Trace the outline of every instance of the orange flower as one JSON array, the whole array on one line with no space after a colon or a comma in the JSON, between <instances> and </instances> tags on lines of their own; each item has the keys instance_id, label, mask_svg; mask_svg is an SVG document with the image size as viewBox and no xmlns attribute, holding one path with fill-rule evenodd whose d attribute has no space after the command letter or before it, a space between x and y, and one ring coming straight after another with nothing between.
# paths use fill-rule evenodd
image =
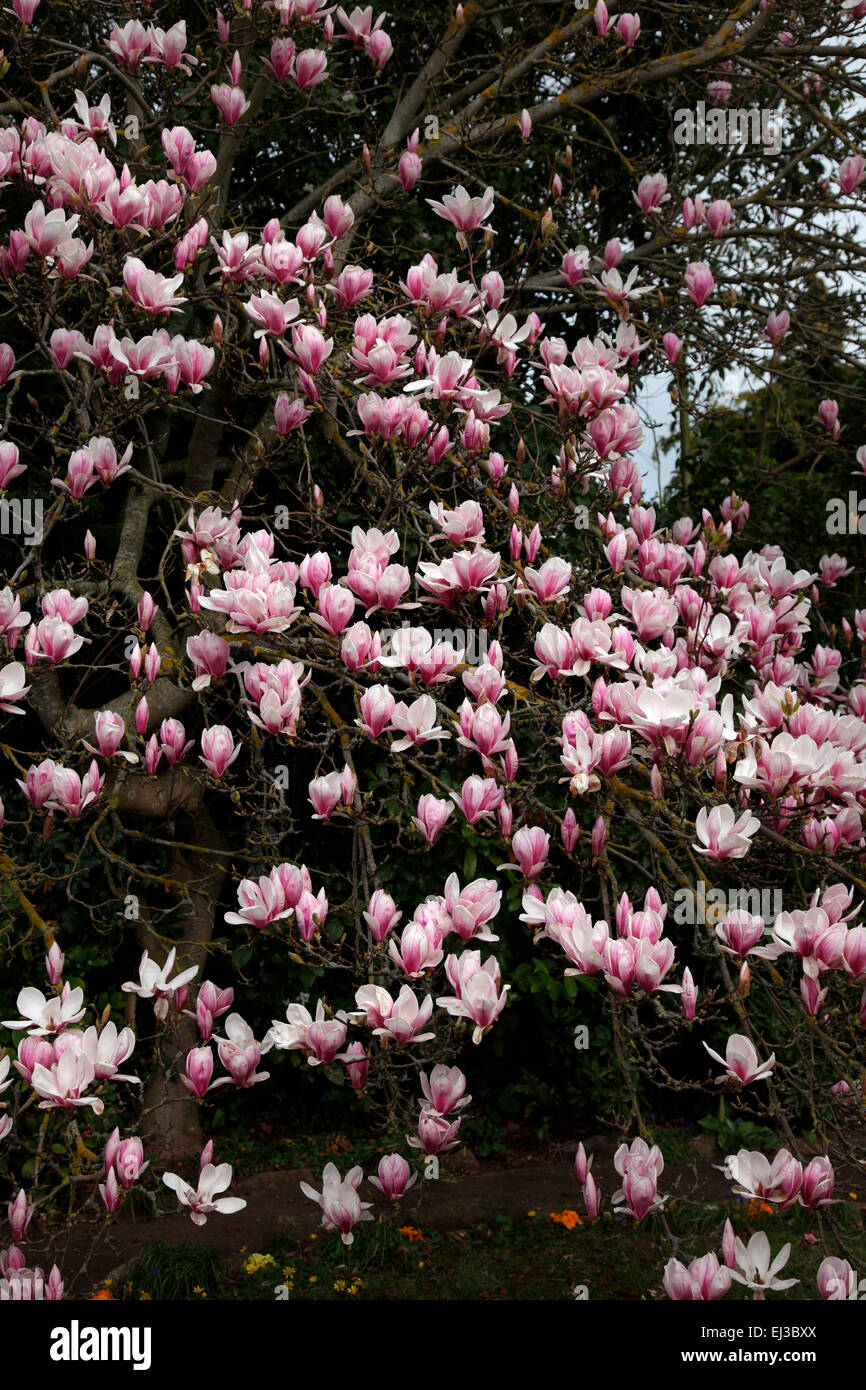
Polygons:
<instances>
[{"instance_id":1,"label":"orange flower","mask_svg":"<svg viewBox=\"0 0 866 1390\"><path fill-rule=\"evenodd\" d=\"M98 1301L107 1300L112 1301L112 1293L107 1289L102 1289L92 1295L90 1301Z\"/></svg>"},{"instance_id":2,"label":"orange flower","mask_svg":"<svg viewBox=\"0 0 866 1390\"><path fill-rule=\"evenodd\" d=\"M423 1240L423 1232L418 1228L408 1225L399 1228L401 1234L405 1235L410 1241Z\"/></svg>"},{"instance_id":3,"label":"orange flower","mask_svg":"<svg viewBox=\"0 0 866 1390\"><path fill-rule=\"evenodd\" d=\"M754 1218L763 1213L768 1214L774 1214L775 1208L771 1205L758 1199L750 1199L747 1203L747 1212L749 1216Z\"/></svg>"},{"instance_id":4,"label":"orange flower","mask_svg":"<svg viewBox=\"0 0 866 1390\"><path fill-rule=\"evenodd\" d=\"M559 1213L550 1213L550 1219L570 1230L576 1226L582 1224L582 1220L578 1213L573 1210L567 1209Z\"/></svg>"}]
</instances>

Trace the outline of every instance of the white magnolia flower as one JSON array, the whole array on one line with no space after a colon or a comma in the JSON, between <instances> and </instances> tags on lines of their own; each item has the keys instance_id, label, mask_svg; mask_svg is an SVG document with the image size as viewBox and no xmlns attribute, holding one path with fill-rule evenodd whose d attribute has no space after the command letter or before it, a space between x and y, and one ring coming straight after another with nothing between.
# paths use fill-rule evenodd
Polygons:
<instances>
[{"instance_id":1,"label":"white magnolia flower","mask_svg":"<svg viewBox=\"0 0 866 1390\"><path fill-rule=\"evenodd\" d=\"M82 988L70 989L66 986L61 994L47 999L41 991L32 987L21 989L17 999L17 1006L23 1017L17 1020L3 1020L3 1026L13 1029L27 1029L30 1036L42 1036L58 1032L67 1026L79 1022L84 1016Z\"/></svg>"},{"instance_id":2,"label":"white magnolia flower","mask_svg":"<svg viewBox=\"0 0 866 1390\"><path fill-rule=\"evenodd\" d=\"M232 1166L228 1164L215 1165L208 1163L201 1169L197 1190L176 1174L168 1172L163 1175L163 1183L175 1192L180 1202L189 1207L193 1223L200 1226L205 1224L209 1213L233 1214L243 1209L247 1204L245 1200L234 1197L215 1197L216 1193L224 1191L230 1186L232 1179Z\"/></svg>"},{"instance_id":3,"label":"white magnolia flower","mask_svg":"<svg viewBox=\"0 0 866 1390\"><path fill-rule=\"evenodd\" d=\"M176 949L172 948L163 966L158 966L155 961L149 959L148 951L143 952L140 964L140 977L138 982L126 982L121 987L124 992L133 992L142 998L156 998L155 1013L157 1018L165 1018L168 1010L168 999L179 989L198 973L198 966L192 966L169 982L169 977L174 966L176 955Z\"/></svg>"},{"instance_id":4,"label":"white magnolia flower","mask_svg":"<svg viewBox=\"0 0 866 1390\"><path fill-rule=\"evenodd\" d=\"M791 1243L786 1243L772 1261L769 1237L762 1231L752 1235L747 1247L738 1236L735 1241L735 1255L736 1269L731 1270L731 1278L749 1288L756 1290L783 1290L791 1287L800 1281L796 1279L777 1279L777 1275L787 1262L791 1251Z\"/></svg>"}]
</instances>

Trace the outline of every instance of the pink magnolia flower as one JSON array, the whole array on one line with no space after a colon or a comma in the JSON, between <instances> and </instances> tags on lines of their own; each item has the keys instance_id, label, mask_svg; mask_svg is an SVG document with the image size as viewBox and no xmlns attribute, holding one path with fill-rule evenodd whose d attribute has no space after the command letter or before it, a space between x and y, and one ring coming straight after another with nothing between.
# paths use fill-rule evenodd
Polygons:
<instances>
[{"instance_id":1,"label":"pink magnolia flower","mask_svg":"<svg viewBox=\"0 0 866 1390\"><path fill-rule=\"evenodd\" d=\"M424 924L413 920L406 925L401 934L399 945L393 938L389 944L389 955L396 965L411 979L419 978L441 962L443 955L440 944L441 934L434 924Z\"/></svg>"},{"instance_id":2,"label":"pink magnolia flower","mask_svg":"<svg viewBox=\"0 0 866 1390\"><path fill-rule=\"evenodd\" d=\"M275 1020L265 1037L265 1047L275 1046L282 1050L296 1050L306 1052L309 1066L327 1065L334 1060L345 1041L347 1026L342 1015L329 1020L325 1018L324 1001L319 1000L314 1019L305 1007L299 1004L288 1004L286 1012L286 1022Z\"/></svg>"},{"instance_id":3,"label":"pink magnolia flower","mask_svg":"<svg viewBox=\"0 0 866 1390\"><path fill-rule=\"evenodd\" d=\"M663 336L662 343L663 349L670 365L675 365L683 346L683 341L674 332L668 332Z\"/></svg>"},{"instance_id":4,"label":"pink magnolia flower","mask_svg":"<svg viewBox=\"0 0 866 1390\"><path fill-rule=\"evenodd\" d=\"M361 1202L357 1192L364 1175L360 1165L353 1167L343 1180L335 1165L329 1162L324 1168L322 1177L323 1187L321 1194L304 1181L299 1184L304 1195L317 1203L323 1212L322 1226L329 1231L340 1230L343 1245L350 1246L354 1240L353 1227L361 1222L372 1220L369 1209L372 1204Z\"/></svg>"},{"instance_id":5,"label":"pink magnolia flower","mask_svg":"<svg viewBox=\"0 0 866 1390\"><path fill-rule=\"evenodd\" d=\"M724 1174L734 1183L733 1191L737 1195L779 1204L784 1208L796 1202L803 1180L803 1164L785 1149L780 1150L771 1163L763 1154L742 1149L737 1154L726 1156Z\"/></svg>"},{"instance_id":6,"label":"pink magnolia flower","mask_svg":"<svg viewBox=\"0 0 866 1390\"><path fill-rule=\"evenodd\" d=\"M200 759L208 770L217 778L222 777L227 769L236 759L242 750L242 745L235 746L231 730L223 725L216 725L202 732Z\"/></svg>"},{"instance_id":7,"label":"pink magnolia flower","mask_svg":"<svg viewBox=\"0 0 866 1390\"><path fill-rule=\"evenodd\" d=\"M616 28L618 34L626 48L634 48L641 30L641 21L639 15L631 13L623 13L619 18Z\"/></svg>"},{"instance_id":8,"label":"pink magnolia flower","mask_svg":"<svg viewBox=\"0 0 866 1390\"><path fill-rule=\"evenodd\" d=\"M500 993L500 969L495 957L489 957L482 967L479 951L466 951L459 957L452 955L446 959L446 973L456 995L437 998L436 1003L454 1017L465 1017L474 1023L473 1042L479 1044L486 1031L504 1009L510 985L503 986Z\"/></svg>"},{"instance_id":9,"label":"pink magnolia flower","mask_svg":"<svg viewBox=\"0 0 866 1390\"><path fill-rule=\"evenodd\" d=\"M311 620L330 634L336 636L343 632L351 617L356 604L356 597L341 585L321 584L317 598L318 612L311 615Z\"/></svg>"},{"instance_id":10,"label":"pink magnolia flower","mask_svg":"<svg viewBox=\"0 0 866 1390\"><path fill-rule=\"evenodd\" d=\"M802 1184L799 1196L801 1204L808 1209L813 1210L831 1203L835 1182L834 1171L828 1155L814 1157L803 1169Z\"/></svg>"},{"instance_id":11,"label":"pink magnolia flower","mask_svg":"<svg viewBox=\"0 0 866 1390\"><path fill-rule=\"evenodd\" d=\"M308 49L298 53L295 64L295 79L300 89L305 90L326 80L327 74L327 54L315 49Z\"/></svg>"},{"instance_id":12,"label":"pink magnolia flower","mask_svg":"<svg viewBox=\"0 0 866 1390\"><path fill-rule=\"evenodd\" d=\"M441 202L430 199L426 200L438 215L451 223L463 234L480 228L486 222L492 212L495 195L493 187L488 187L482 197L471 197L462 185L458 185L454 193L445 195Z\"/></svg>"},{"instance_id":13,"label":"pink magnolia flower","mask_svg":"<svg viewBox=\"0 0 866 1390\"><path fill-rule=\"evenodd\" d=\"M186 303L186 297L177 295L176 291L183 283L183 273L169 278L148 269L141 260L135 257L129 257L124 264L123 275L124 283L134 303L151 315L165 315L179 311L181 305Z\"/></svg>"},{"instance_id":14,"label":"pink magnolia flower","mask_svg":"<svg viewBox=\"0 0 866 1390\"><path fill-rule=\"evenodd\" d=\"M125 732L125 725L121 716L111 711L100 711L94 717L94 729L97 746L93 747L88 741L82 740L83 747L106 758L117 756L132 764L138 763L138 755L118 749Z\"/></svg>"},{"instance_id":15,"label":"pink magnolia flower","mask_svg":"<svg viewBox=\"0 0 866 1390\"><path fill-rule=\"evenodd\" d=\"M726 1068L726 1075L746 1085L758 1080L766 1079L771 1073L775 1062L775 1052L765 1063L760 1063L755 1047L745 1035L733 1034L727 1039L726 1054L724 1058L710 1048L706 1042L702 1043L710 1056ZM725 1078L719 1077L716 1084L721 1084Z\"/></svg>"},{"instance_id":16,"label":"pink magnolia flower","mask_svg":"<svg viewBox=\"0 0 866 1390\"><path fill-rule=\"evenodd\" d=\"M413 822L426 842L430 845L434 844L454 808L452 803L446 800L438 798L431 794L424 794L419 799L417 809L417 815L412 818Z\"/></svg>"},{"instance_id":17,"label":"pink magnolia flower","mask_svg":"<svg viewBox=\"0 0 866 1390\"><path fill-rule=\"evenodd\" d=\"M437 715L435 702L430 695L422 695L410 705L401 701L395 704L391 717L392 728L403 736L391 743L392 752L398 752L431 740L447 739L451 736L436 722Z\"/></svg>"},{"instance_id":18,"label":"pink magnolia flower","mask_svg":"<svg viewBox=\"0 0 866 1390\"><path fill-rule=\"evenodd\" d=\"M746 810L737 818L731 806L724 804L712 808L702 807L697 816L695 826L701 844L692 846L697 852L715 860L744 857L751 847L751 838L760 827L761 821Z\"/></svg>"},{"instance_id":19,"label":"pink magnolia flower","mask_svg":"<svg viewBox=\"0 0 866 1390\"><path fill-rule=\"evenodd\" d=\"M185 1074L180 1076L181 1083L198 1099L202 1099L211 1087L214 1063L213 1054L210 1047L204 1046L189 1050L185 1062Z\"/></svg>"},{"instance_id":20,"label":"pink magnolia flower","mask_svg":"<svg viewBox=\"0 0 866 1390\"><path fill-rule=\"evenodd\" d=\"M379 1189L390 1202L398 1201L417 1181L417 1174L411 1172L409 1164L401 1155L391 1154L380 1159L377 1171L378 1175L369 1179L370 1183Z\"/></svg>"},{"instance_id":21,"label":"pink magnolia flower","mask_svg":"<svg viewBox=\"0 0 866 1390\"><path fill-rule=\"evenodd\" d=\"M105 1155L106 1175L114 1172L122 1188L129 1190L149 1166L149 1162L144 1160L144 1153L141 1139L137 1135L121 1141L116 1127L106 1145Z\"/></svg>"},{"instance_id":22,"label":"pink magnolia flower","mask_svg":"<svg viewBox=\"0 0 866 1390\"><path fill-rule=\"evenodd\" d=\"M234 126L249 109L250 103L246 97L242 88L224 83L211 86L210 92L211 98L223 117L227 125Z\"/></svg>"},{"instance_id":23,"label":"pink magnolia flower","mask_svg":"<svg viewBox=\"0 0 866 1390\"><path fill-rule=\"evenodd\" d=\"M186 645L186 652L195 669L195 678L192 683L192 690L197 691L207 688L213 680L225 674L230 653L229 644L218 635L209 631L204 631L188 639Z\"/></svg>"},{"instance_id":24,"label":"pink magnolia flower","mask_svg":"<svg viewBox=\"0 0 866 1390\"><path fill-rule=\"evenodd\" d=\"M33 19L40 3L40 0L13 0L13 9L16 15L22 24L28 26L33 23Z\"/></svg>"},{"instance_id":25,"label":"pink magnolia flower","mask_svg":"<svg viewBox=\"0 0 866 1390\"><path fill-rule=\"evenodd\" d=\"M766 332L769 339L775 349L789 334L791 321L789 313L783 310L778 313L772 312L768 315L766 326Z\"/></svg>"},{"instance_id":26,"label":"pink magnolia flower","mask_svg":"<svg viewBox=\"0 0 866 1390\"><path fill-rule=\"evenodd\" d=\"M465 780L459 793L451 791L449 795L464 815L468 823L472 825L496 812L504 800L505 792L492 778L483 779L475 774Z\"/></svg>"},{"instance_id":27,"label":"pink magnolia flower","mask_svg":"<svg viewBox=\"0 0 866 1390\"><path fill-rule=\"evenodd\" d=\"M818 1270L816 1278L820 1297L826 1301L857 1300L859 1291L857 1274L848 1261L840 1257L830 1256L823 1260Z\"/></svg>"},{"instance_id":28,"label":"pink magnolia flower","mask_svg":"<svg viewBox=\"0 0 866 1390\"><path fill-rule=\"evenodd\" d=\"M401 1043L429 1041L435 1038L435 1032L421 1032L431 1017L433 1006L432 996L426 995L420 1005L414 993L408 985L404 985L387 1016L383 1016L381 1026L374 1028L374 1034Z\"/></svg>"},{"instance_id":29,"label":"pink magnolia flower","mask_svg":"<svg viewBox=\"0 0 866 1390\"><path fill-rule=\"evenodd\" d=\"M365 920L370 928L373 940L378 943L384 941L388 934L397 924L402 914L397 908L393 898L384 890L376 889L370 898L367 909L363 914Z\"/></svg>"},{"instance_id":30,"label":"pink magnolia flower","mask_svg":"<svg viewBox=\"0 0 866 1390\"><path fill-rule=\"evenodd\" d=\"M49 1067L37 1062L33 1067L30 1084L41 1098L39 1109L61 1108L66 1109L90 1105L96 1114L102 1114L104 1107L103 1101L97 1097L89 1097L82 1094L95 1078L95 1068L93 1062L86 1052L70 1044Z\"/></svg>"},{"instance_id":31,"label":"pink magnolia flower","mask_svg":"<svg viewBox=\"0 0 866 1390\"><path fill-rule=\"evenodd\" d=\"M499 939L489 931L489 922L499 913L502 895L493 879L476 879L461 890L457 875L452 872L445 883L444 902L454 929L463 940L495 941Z\"/></svg>"},{"instance_id":32,"label":"pink magnolia flower","mask_svg":"<svg viewBox=\"0 0 866 1390\"><path fill-rule=\"evenodd\" d=\"M363 1044L358 1041L349 1045L346 1051L338 1056L338 1060L343 1061L349 1078L349 1082L353 1089L359 1092L363 1090L366 1084L367 1073L369 1068L369 1061Z\"/></svg>"},{"instance_id":33,"label":"pink magnolia flower","mask_svg":"<svg viewBox=\"0 0 866 1390\"><path fill-rule=\"evenodd\" d=\"M4 440L0 445L0 491L5 490L12 481L26 471L27 465L19 463L19 451L17 446Z\"/></svg>"},{"instance_id":34,"label":"pink magnolia flower","mask_svg":"<svg viewBox=\"0 0 866 1390\"><path fill-rule=\"evenodd\" d=\"M25 714L24 710L19 707L17 702L23 699L30 689L26 682L25 666L18 662L13 662L0 669L0 709L8 713Z\"/></svg>"},{"instance_id":35,"label":"pink magnolia flower","mask_svg":"<svg viewBox=\"0 0 866 1390\"><path fill-rule=\"evenodd\" d=\"M653 175L646 175L641 179L637 190L633 195L635 201L645 214L654 213L660 211L663 204L671 199L667 187L667 181L663 173L658 173Z\"/></svg>"},{"instance_id":36,"label":"pink magnolia flower","mask_svg":"<svg viewBox=\"0 0 866 1390\"><path fill-rule=\"evenodd\" d=\"M658 1146L649 1147L642 1139L636 1139L631 1145L621 1144L614 1157L614 1166L622 1178L622 1186L613 1196L612 1201L619 1210L627 1209L638 1221L651 1212L662 1208L666 1199L658 1195L658 1181L664 1166L663 1154Z\"/></svg>"},{"instance_id":37,"label":"pink magnolia flower","mask_svg":"<svg viewBox=\"0 0 866 1390\"><path fill-rule=\"evenodd\" d=\"M693 262L688 265L685 275L686 290L689 296L700 309L707 300L715 287L713 275L708 265L703 262Z\"/></svg>"},{"instance_id":38,"label":"pink magnolia flower","mask_svg":"<svg viewBox=\"0 0 866 1390\"><path fill-rule=\"evenodd\" d=\"M45 958L46 973L51 984L58 987L61 983L65 957L58 944L55 940L51 946ZM0 1077L2 1077L3 1069L2 1061L0 1064ZM4 1088L0 1083L0 1093Z\"/></svg>"},{"instance_id":39,"label":"pink magnolia flower","mask_svg":"<svg viewBox=\"0 0 866 1390\"><path fill-rule=\"evenodd\" d=\"M91 1025L80 1037L75 1029L63 1035L60 1045L65 1047L69 1038L72 1045L86 1053L93 1065L96 1078L139 1083L139 1078L120 1074L118 1068L133 1052L136 1040L132 1029L128 1027L118 1030L113 1021L109 1020L100 1030ZM55 1044L55 1053L59 1050Z\"/></svg>"},{"instance_id":40,"label":"pink magnolia flower","mask_svg":"<svg viewBox=\"0 0 866 1390\"><path fill-rule=\"evenodd\" d=\"M434 1112L428 1107L423 1106L419 1115L417 1136L407 1136L407 1141L410 1147L419 1149L427 1155L438 1155L456 1147L460 1141L456 1138L461 1122L461 1116L452 1121Z\"/></svg>"},{"instance_id":41,"label":"pink magnolia flower","mask_svg":"<svg viewBox=\"0 0 866 1390\"><path fill-rule=\"evenodd\" d=\"M228 1015L225 1025L226 1037L217 1039L218 1053L222 1064L230 1074L230 1078L238 1087L248 1087L268 1079L270 1073L257 1071L258 1064L263 1052L270 1050L267 1041L263 1044L256 1041L252 1029L238 1013ZM219 1086L228 1082L229 1078L221 1078L214 1086ZM337 1044L339 1048L346 1035L343 1027L341 1041Z\"/></svg>"},{"instance_id":42,"label":"pink magnolia flower","mask_svg":"<svg viewBox=\"0 0 866 1390\"><path fill-rule=\"evenodd\" d=\"M711 1252L690 1262L688 1268L676 1259L668 1260L663 1277L663 1286L669 1298L676 1300L719 1300L730 1290L731 1272L724 1265L720 1266L716 1254Z\"/></svg>"},{"instance_id":43,"label":"pink magnolia flower","mask_svg":"<svg viewBox=\"0 0 866 1390\"><path fill-rule=\"evenodd\" d=\"M849 194L855 191L863 181L866 164L862 155L857 154L845 158L840 164L836 175L836 179L843 193Z\"/></svg>"},{"instance_id":44,"label":"pink magnolia flower","mask_svg":"<svg viewBox=\"0 0 866 1390\"><path fill-rule=\"evenodd\" d=\"M13 1243L21 1240L35 1212L35 1206L29 1203L27 1196L23 1189L19 1189L15 1199L7 1204L7 1212Z\"/></svg>"},{"instance_id":45,"label":"pink magnolia flower","mask_svg":"<svg viewBox=\"0 0 866 1390\"><path fill-rule=\"evenodd\" d=\"M471 1102L471 1096L465 1095L466 1077L458 1067L449 1067L438 1063L429 1074L422 1073L420 1078L422 1090L428 1108L437 1114L444 1116L462 1109Z\"/></svg>"},{"instance_id":46,"label":"pink magnolia flower","mask_svg":"<svg viewBox=\"0 0 866 1390\"><path fill-rule=\"evenodd\" d=\"M214 1021L227 1012L234 1000L234 992L232 988L221 990L208 980L202 982L197 995L195 1015L202 1041L208 1042L212 1034Z\"/></svg>"},{"instance_id":47,"label":"pink magnolia flower","mask_svg":"<svg viewBox=\"0 0 866 1390\"><path fill-rule=\"evenodd\" d=\"M727 229L732 219L733 210L728 200L720 199L712 202L706 210L706 220L707 226L714 238L719 239Z\"/></svg>"}]
</instances>

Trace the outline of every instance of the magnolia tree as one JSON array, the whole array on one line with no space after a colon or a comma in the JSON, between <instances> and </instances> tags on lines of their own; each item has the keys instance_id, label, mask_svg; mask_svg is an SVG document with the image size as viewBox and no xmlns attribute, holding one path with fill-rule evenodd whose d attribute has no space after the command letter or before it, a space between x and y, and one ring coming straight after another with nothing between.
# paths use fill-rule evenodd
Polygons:
<instances>
[{"instance_id":1,"label":"magnolia tree","mask_svg":"<svg viewBox=\"0 0 866 1390\"><path fill-rule=\"evenodd\" d=\"M857 1283L833 1218L834 1162L863 1160L860 1074L866 930L860 923L866 790L866 612L857 612L850 559L834 552L803 570L775 542L749 544L749 498L667 520L644 501L642 383L663 374L686 482L694 428L725 371L784 390L786 340L834 342L841 361L856 350L855 285L863 267L856 52L866 5L745 0L708 6L457 5L378 13L302 0L245 0L227 12L152 4L128 12L16 0L5 16L0 145L5 204L0 252L3 770L1 930L19 981L4 1004L0 1160L11 1187L0 1297L61 1297L63 1277L34 1266L32 1212L71 1191L70 1211L116 1213L133 1185L171 1188L196 1222L242 1207L201 1123L214 1092L267 1085L283 1051L344 1080L346 1122L357 1104L405 1132L404 1152L384 1153L372 1183L393 1202L455 1146L473 1075L483 1081L486 1035L522 1004L501 963L519 939L564 973L584 1016L606 1020L629 1105L612 1207L636 1220L663 1219L663 1154L644 1137L645 1087L727 1096L736 1112L772 1125L783 1148L727 1157L736 1190L782 1207L828 1208L818 1296L844 1298ZM787 1253L727 1225L715 1252L664 1270L671 1298L720 1298L732 1285L784 1290ZM347 1245L369 1213L360 1171L328 1167L310 1197ZM852 406L815 377L813 449L836 443ZM254 981L262 961L279 974L285 1016L276 1018ZM581 1145L576 1166L590 1218L605 1203ZM114 1001L88 994L87 969L114 960ZM170 1169L202 1149L197 1188Z\"/></svg>"}]
</instances>

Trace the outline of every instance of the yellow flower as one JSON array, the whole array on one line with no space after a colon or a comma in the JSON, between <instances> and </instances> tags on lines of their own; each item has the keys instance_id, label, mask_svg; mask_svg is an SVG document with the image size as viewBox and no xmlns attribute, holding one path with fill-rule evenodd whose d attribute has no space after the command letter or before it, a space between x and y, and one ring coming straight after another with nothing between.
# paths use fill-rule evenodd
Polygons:
<instances>
[{"instance_id":1,"label":"yellow flower","mask_svg":"<svg viewBox=\"0 0 866 1390\"><path fill-rule=\"evenodd\" d=\"M425 1266L424 1265L424 1261L419 1261L418 1264L418 1268L422 1270Z\"/></svg>"},{"instance_id":2,"label":"yellow flower","mask_svg":"<svg viewBox=\"0 0 866 1390\"><path fill-rule=\"evenodd\" d=\"M315 1284L317 1281L317 1276L314 1275L309 1277L309 1281L307 1281L311 1284Z\"/></svg>"},{"instance_id":3,"label":"yellow flower","mask_svg":"<svg viewBox=\"0 0 866 1390\"><path fill-rule=\"evenodd\" d=\"M140 1295L140 1301L151 1301L151 1297L150 1293L146 1291L142 1291Z\"/></svg>"},{"instance_id":4,"label":"yellow flower","mask_svg":"<svg viewBox=\"0 0 866 1390\"><path fill-rule=\"evenodd\" d=\"M260 1270L276 1264L274 1257L268 1254L253 1253L249 1256L244 1265L245 1272L252 1275Z\"/></svg>"},{"instance_id":5,"label":"yellow flower","mask_svg":"<svg viewBox=\"0 0 866 1390\"><path fill-rule=\"evenodd\" d=\"M192 1289L194 1293L199 1295L203 1298L207 1298L207 1294L202 1286L196 1286Z\"/></svg>"},{"instance_id":6,"label":"yellow flower","mask_svg":"<svg viewBox=\"0 0 866 1390\"><path fill-rule=\"evenodd\" d=\"M535 1209L527 1211L527 1216L529 1217L534 1217L537 1213Z\"/></svg>"},{"instance_id":7,"label":"yellow flower","mask_svg":"<svg viewBox=\"0 0 866 1390\"><path fill-rule=\"evenodd\" d=\"M346 1284L344 1279L340 1279L334 1282L333 1287L335 1291L342 1292L346 1290Z\"/></svg>"}]
</instances>

